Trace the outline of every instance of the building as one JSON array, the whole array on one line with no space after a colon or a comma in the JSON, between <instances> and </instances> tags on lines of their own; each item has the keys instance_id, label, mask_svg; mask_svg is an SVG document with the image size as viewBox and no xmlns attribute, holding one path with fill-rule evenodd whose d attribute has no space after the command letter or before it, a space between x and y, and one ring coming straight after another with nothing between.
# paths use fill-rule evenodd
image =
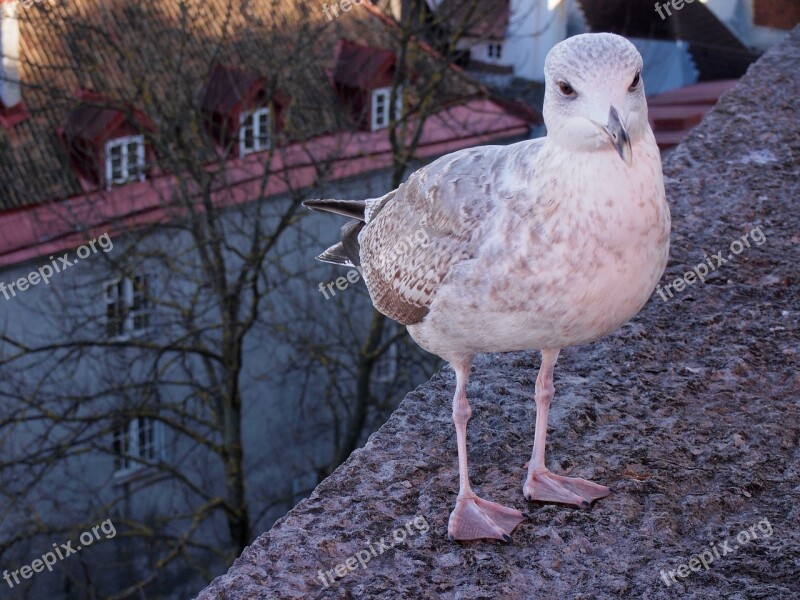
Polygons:
<instances>
[{"instance_id":1,"label":"building","mask_svg":"<svg viewBox=\"0 0 800 600\"><path fill-rule=\"evenodd\" d=\"M544 58L551 47L568 36L580 33L606 31L625 36L637 47L644 59L644 77L648 98L652 99L650 119L660 146L665 149L674 146L697 124L716 102L723 91L731 87L763 51L780 41L800 19L800 4L791 0L714 0L654 2L650 0L522 0L488 1L428 0L431 10L449 32L467 31L459 46L465 52L461 63L469 72L507 97L524 99L535 110L542 106Z\"/></svg>"},{"instance_id":2,"label":"building","mask_svg":"<svg viewBox=\"0 0 800 600\"><path fill-rule=\"evenodd\" d=\"M530 124L524 112L491 100L481 86L422 47L408 57L398 51L394 24L367 3L332 12L302 2L229 4L194 0L185 3L82 0L64 3L2 1L0 15L0 304L1 452L2 540L18 539L4 555L2 568L13 572L59 541L73 540L96 524L111 518L120 535L57 565L55 573L40 573L7 590L11 597L88 597L88 582L101 597L134 585L160 597L188 597L231 560L254 532L264 529L327 473L351 423L361 426L420 374L397 366L406 349L384 330L380 355L361 357L354 350L370 331L365 293L339 284L343 272L308 263L338 233L335 220L299 219L298 201L310 194L361 198L384 194L407 169L441 154L473 145L528 137ZM378 400L366 406L346 404L362 364L376 365L365 392ZM406 154L389 136L398 121L418 138L415 150ZM397 169L398 147L406 164Z\"/></svg>"},{"instance_id":3,"label":"building","mask_svg":"<svg viewBox=\"0 0 800 600\"><path fill-rule=\"evenodd\" d=\"M568 23L573 0L475 0L471 2L461 2L457 0L431 0L432 9L450 31L464 31L465 35L458 45L467 53L463 65L471 72L481 74L484 80L495 83L506 81L512 77L539 81L543 80L545 58L550 48L568 36Z\"/></svg>"},{"instance_id":4,"label":"building","mask_svg":"<svg viewBox=\"0 0 800 600\"><path fill-rule=\"evenodd\" d=\"M763 51L780 41L800 19L800 8L796 2L781 0L713 0L679 3L639 1L633 2L608 2L597 0L579 0L588 28L594 31L610 31L630 38L645 58L645 80L650 108L649 117L661 148L676 146L716 103L722 93L731 88Z\"/></svg>"}]
</instances>

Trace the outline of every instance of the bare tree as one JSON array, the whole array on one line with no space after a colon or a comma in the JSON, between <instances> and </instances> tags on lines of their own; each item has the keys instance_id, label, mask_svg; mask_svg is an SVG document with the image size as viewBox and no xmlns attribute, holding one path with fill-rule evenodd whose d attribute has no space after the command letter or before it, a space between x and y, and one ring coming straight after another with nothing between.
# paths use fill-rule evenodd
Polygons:
<instances>
[{"instance_id":1,"label":"bare tree","mask_svg":"<svg viewBox=\"0 0 800 600\"><path fill-rule=\"evenodd\" d=\"M484 93L452 66L460 38L471 28L469 20L431 14L422 0L408 3L400 20L368 10L329 23L303 3L179 2L173 15L154 4L96 4L90 19L75 5L37 9L30 27L62 41L65 60L39 66L57 75L30 88L32 120L49 125L55 112L65 118L77 110L117 114L146 140L146 181L131 191L156 200L134 215L106 216L116 190L100 176L82 208L71 211L58 202L41 214L64 221L86 241L96 242L91 255L58 274L48 286L21 294L0 318L0 491L2 495L1 564L30 557L62 540L73 539L110 517L119 531L112 564L89 550L55 567L62 572L61 592L74 597L140 597L152 590L184 596L232 562L257 532L290 507L297 493L286 473L311 472L318 480L336 467L393 408L404 390L436 365L369 306L365 290L355 286L320 306L318 283L333 276L330 268L308 262L332 236L299 210L303 198L343 189L330 181L338 159L358 133L358 117L329 90L321 97L332 39L348 35L396 53L390 106L403 105L391 114L388 132L392 156L389 176L372 181L395 188L422 158L416 154L428 120L451 103ZM236 65L227 75L254 73L264 78L262 100L282 126L271 131L271 143L249 163L237 155L241 129L214 121L202 101L219 65ZM60 150L61 167L34 184L36 191L81 189L94 165L81 163L67 130L53 142ZM398 352L397 372L375 377L382 357ZM13 193L23 196L31 174L21 168ZM21 583L15 591L50 585L35 579ZM85 89L80 99L65 91L71 86ZM242 179L236 170L249 168L254 176ZM318 140L325 135L329 143L320 155ZM157 440L169 431L165 453ZM297 162L313 177L298 177ZM423 40L440 39L434 50Z\"/></svg>"}]
</instances>

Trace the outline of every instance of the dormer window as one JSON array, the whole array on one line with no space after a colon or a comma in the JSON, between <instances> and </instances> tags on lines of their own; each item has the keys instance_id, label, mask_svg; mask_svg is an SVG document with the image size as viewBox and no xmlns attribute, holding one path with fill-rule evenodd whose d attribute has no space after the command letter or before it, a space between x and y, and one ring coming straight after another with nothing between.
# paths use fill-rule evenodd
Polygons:
<instances>
[{"instance_id":1,"label":"dormer window","mask_svg":"<svg viewBox=\"0 0 800 600\"><path fill-rule=\"evenodd\" d=\"M133 181L144 181L145 151L144 135L135 135L110 140L105 144L106 176L107 187L124 184Z\"/></svg>"},{"instance_id":2,"label":"dormer window","mask_svg":"<svg viewBox=\"0 0 800 600\"><path fill-rule=\"evenodd\" d=\"M269 108L264 107L256 110L243 112L240 116L240 128L239 133L240 155L243 156L250 153L265 150L271 148L271 117Z\"/></svg>"},{"instance_id":3,"label":"dormer window","mask_svg":"<svg viewBox=\"0 0 800 600\"><path fill-rule=\"evenodd\" d=\"M391 94L391 87L382 87L372 91L371 102L371 128L373 131L388 127L390 120L389 109ZM402 87L398 87L396 99L394 119L398 120L402 112Z\"/></svg>"},{"instance_id":4,"label":"dormer window","mask_svg":"<svg viewBox=\"0 0 800 600\"><path fill-rule=\"evenodd\" d=\"M283 126L283 121L290 99L278 90L272 89L265 77L230 66L215 65L203 92L200 104L209 132L218 146L223 149L232 149L240 157L252 153L266 150L274 147Z\"/></svg>"},{"instance_id":5,"label":"dormer window","mask_svg":"<svg viewBox=\"0 0 800 600\"><path fill-rule=\"evenodd\" d=\"M145 141L146 133L154 130L154 123L140 111L133 107L115 102L99 93L88 90L79 90L77 101L69 113L64 127L57 130L68 154L70 162L85 190L103 187L110 190L114 186L123 185L132 181L144 181L147 172L155 162L153 150Z\"/></svg>"},{"instance_id":6,"label":"dormer window","mask_svg":"<svg viewBox=\"0 0 800 600\"><path fill-rule=\"evenodd\" d=\"M395 107L391 108L392 87L396 80L396 54L390 50L365 46L345 40L339 40L334 50L333 67L330 73L331 81L341 101L351 111L353 119L359 128L370 131L376 131L388 127L392 118L399 119L403 106L403 86L397 86Z\"/></svg>"}]
</instances>

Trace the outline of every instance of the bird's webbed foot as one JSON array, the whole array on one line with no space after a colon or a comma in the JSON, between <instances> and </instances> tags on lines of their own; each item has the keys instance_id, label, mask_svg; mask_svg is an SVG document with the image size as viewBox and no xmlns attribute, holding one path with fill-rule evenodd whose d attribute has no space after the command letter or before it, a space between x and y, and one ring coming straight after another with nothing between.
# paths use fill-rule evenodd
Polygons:
<instances>
[{"instance_id":1,"label":"bird's webbed foot","mask_svg":"<svg viewBox=\"0 0 800 600\"><path fill-rule=\"evenodd\" d=\"M448 527L448 537L452 540L498 539L507 543L511 541L510 533L520 523L526 519L525 515L521 512L490 501L484 500L473 494L469 496L459 497L456 502L456 506L450 516Z\"/></svg>"},{"instance_id":2,"label":"bird's webbed foot","mask_svg":"<svg viewBox=\"0 0 800 600\"><path fill-rule=\"evenodd\" d=\"M549 471L545 470L529 474L523 486L523 493L526 499L530 501L552 502L573 505L583 508L588 509L593 501L604 497L612 493L609 488L581 478L572 478L553 474Z\"/></svg>"}]
</instances>

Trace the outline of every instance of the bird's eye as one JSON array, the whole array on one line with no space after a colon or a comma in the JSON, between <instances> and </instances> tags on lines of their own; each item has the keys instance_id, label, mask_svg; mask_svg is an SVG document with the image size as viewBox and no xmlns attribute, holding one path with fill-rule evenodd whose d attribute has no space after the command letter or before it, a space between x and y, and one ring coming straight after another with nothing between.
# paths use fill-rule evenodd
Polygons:
<instances>
[{"instance_id":1,"label":"bird's eye","mask_svg":"<svg viewBox=\"0 0 800 600\"><path fill-rule=\"evenodd\" d=\"M557 83L557 84L560 91L563 95L569 97L573 97L576 95L573 87L568 83L564 81L560 80Z\"/></svg>"},{"instance_id":2,"label":"bird's eye","mask_svg":"<svg viewBox=\"0 0 800 600\"><path fill-rule=\"evenodd\" d=\"M634 91L639 85L641 81L641 72L637 71L631 84L629 89L630 91Z\"/></svg>"}]
</instances>

